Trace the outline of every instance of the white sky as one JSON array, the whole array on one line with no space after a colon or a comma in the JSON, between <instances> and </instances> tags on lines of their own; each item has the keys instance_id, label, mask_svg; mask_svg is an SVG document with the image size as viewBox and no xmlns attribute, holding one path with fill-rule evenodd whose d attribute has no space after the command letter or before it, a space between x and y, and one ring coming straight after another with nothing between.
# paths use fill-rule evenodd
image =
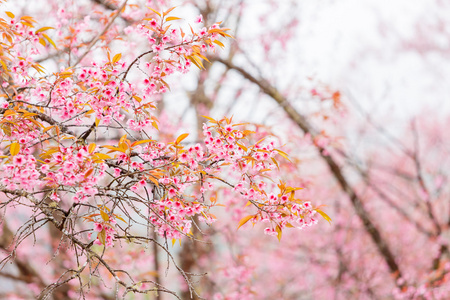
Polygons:
<instances>
[{"instance_id":1,"label":"white sky","mask_svg":"<svg viewBox=\"0 0 450 300\"><path fill-rule=\"evenodd\" d=\"M425 108L441 113L448 113L450 109L450 85L447 80L450 76L450 2L435 0L303 0L294 1L285 0L279 1L280 11L273 19L266 19L269 24L279 25L294 14L300 21L296 29L296 41L284 52L279 52L276 58L278 64L275 68L269 63L261 63L261 45L257 43L245 46L247 51L256 62L260 60L259 66L269 76L274 74L278 78L283 78L278 74L282 72L299 83L307 77L311 76L345 93L349 92L371 113L390 114L394 117L403 119L419 113ZM270 9L265 1L249 1L247 18L244 18L239 36L244 36L250 39L256 35L264 35L264 28L258 25L257 16ZM289 86L293 81L278 82L279 86Z\"/></svg>"},{"instance_id":2,"label":"white sky","mask_svg":"<svg viewBox=\"0 0 450 300\"><path fill-rule=\"evenodd\" d=\"M439 1L425 0L358 0L341 0L339 1L304 1L306 23L302 25L304 29L302 36L302 51L305 60L321 79L338 87L350 90L354 96L369 107L379 107L380 111L393 110L399 114L418 113L424 105L434 107L448 112L450 107L450 84L445 79L450 78L450 49L449 45L450 5L436 6ZM448 25L441 33L429 29L427 40L417 36L417 26L436 23L440 19ZM406 49L402 45L408 41L413 41L419 45L428 44L429 48L441 46L448 49L446 56L434 49L422 55L415 49Z\"/></svg>"}]
</instances>

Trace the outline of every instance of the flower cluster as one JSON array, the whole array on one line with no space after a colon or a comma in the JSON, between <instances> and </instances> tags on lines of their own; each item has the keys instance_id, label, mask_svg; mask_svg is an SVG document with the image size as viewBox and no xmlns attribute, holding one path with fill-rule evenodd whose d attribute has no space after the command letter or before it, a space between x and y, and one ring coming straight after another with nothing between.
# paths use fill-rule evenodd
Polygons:
<instances>
[{"instance_id":1,"label":"flower cluster","mask_svg":"<svg viewBox=\"0 0 450 300\"><path fill-rule=\"evenodd\" d=\"M241 220L240 226L251 220L253 223L260 222L270 222L271 226L265 229L266 234L278 236L280 239L282 230L287 227L296 227L300 229L317 223L316 212L322 213L324 217L329 218L320 209L312 207L310 201L304 201L295 197L295 191L302 189L287 186L281 181L277 186L279 190L278 194L266 193L267 180L278 167L276 157L280 155L287 158L284 152L275 148L274 142L264 143L262 139L251 146L245 146L245 140L254 132L247 130L239 130L236 125L231 124L231 120L225 118L221 121L211 120L214 125L210 126L204 125L205 144L210 154L224 165L230 165L233 172L241 175L239 182L235 184L234 191L239 193L248 201L246 205L252 205L258 209L256 214L247 216Z\"/></svg>"},{"instance_id":2,"label":"flower cluster","mask_svg":"<svg viewBox=\"0 0 450 300\"><path fill-rule=\"evenodd\" d=\"M93 223L93 231L97 233L97 235L93 243L96 245L103 245L107 247L112 247L114 239L116 221L114 217L122 218L116 215L109 215L110 211L107 207L99 207L101 213L97 214L93 214L83 218ZM92 231L88 235L89 241L92 237ZM100 220L96 219L99 215L101 218Z\"/></svg>"},{"instance_id":3,"label":"flower cluster","mask_svg":"<svg viewBox=\"0 0 450 300\"><path fill-rule=\"evenodd\" d=\"M90 197L95 196L98 192L96 185L105 174L107 166L99 157L99 153L94 153L95 149L95 144L92 146L78 146L51 148L41 156L46 159L44 161L46 164L41 165L41 172L45 174L46 185L54 188L65 187L66 192L70 187L75 194L72 200L74 203L85 202Z\"/></svg>"},{"instance_id":4,"label":"flower cluster","mask_svg":"<svg viewBox=\"0 0 450 300\"><path fill-rule=\"evenodd\" d=\"M184 233L186 235L190 234L190 229L192 225L192 221L188 219L204 211L203 206L199 203L184 202L176 198L165 198L165 199L158 201L151 205L152 209L150 221L157 229L159 235L172 239L180 239ZM175 194L174 190L169 190L169 194Z\"/></svg>"},{"instance_id":5,"label":"flower cluster","mask_svg":"<svg viewBox=\"0 0 450 300\"><path fill-rule=\"evenodd\" d=\"M279 195L268 194L274 186L266 180L278 167L276 159L279 155L286 157L285 153L275 148L275 144L261 141L248 145L253 131L244 129L242 124L232 124L230 119L210 120L212 125L204 127L204 144L183 145L182 141L189 135L184 133L171 143L163 143L150 139L150 130L158 129L158 121L153 112L157 95L168 91L167 77L175 73L184 73L193 65L201 69L207 51L214 51L216 46L224 47L218 37L230 37L218 23L186 33L172 26L180 18L169 16L172 9L164 12L153 11L152 15L126 30L136 32L148 41L150 50L131 59L120 53L113 55L107 50L105 59L85 65L81 51L86 45L76 45L77 38L71 39L70 48L79 50L70 53L79 59L74 65L49 74L28 55L21 55L27 43L33 49L55 43L44 32L52 28L46 27L32 31L34 21L25 17L19 23L10 14L11 22L1 27L2 31L14 37L9 40L11 47L1 53L0 62L6 71L14 74L10 81L2 82L1 134L4 159L0 171L2 175L1 185L11 190L21 189L38 193L42 189L50 190L49 197L57 207L69 206L77 209L77 213L93 224L94 229L98 234L94 243L113 247L117 209L132 219L133 213L147 220L161 236L174 239L190 234L194 218L210 224L217 218L209 211L217 204L217 198L207 196L217 182L231 185L237 193L257 211L251 217L253 222L270 221L274 229L266 233L278 232L296 222L301 227L315 223L314 210L309 203L294 198L295 189L281 184ZM113 138L101 142L97 132L104 129L107 134L131 134L122 136L116 146ZM235 174L236 184L223 177L225 168ZM91 21L86 19L74 26L75 33ZM143 204L149 213L144 217L141 210ZM99 146L92 142L87 144L94 134ZM202 24L203 18L198 16L195 23ZM135 80L135 70L139 70L140 78ZM67 13L61 10L60 17L64 19Z\"/></svg>"}]
</instances>

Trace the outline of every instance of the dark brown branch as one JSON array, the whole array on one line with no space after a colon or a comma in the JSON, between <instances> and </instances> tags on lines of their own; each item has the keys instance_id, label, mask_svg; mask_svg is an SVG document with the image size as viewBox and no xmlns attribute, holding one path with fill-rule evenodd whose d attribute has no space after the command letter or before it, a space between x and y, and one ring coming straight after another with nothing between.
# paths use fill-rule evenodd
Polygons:
<instances>
[{"instance_id":1,"label":"dark brown branch","mask_svg":"<svg viewBox=\"0 0 450 300\"><path fill-rule=\"evenodd\" d=\"M110 10L117 10L118 8L117 6L112 3L110 2L112 1L104 0L91 0L94 2Z\"/></svg>"},{"instance_id":2,"label":"dark brown branch","mask_svg":"<svg viewBox=\"0 0 450 300\"><path fill-rule=\"evenodd\" d=\"M76 134L65 126L51 117L45 114L33 109L27 109L28 112L36 114L36 117L43 121L48 123L49 124L58 126L61 131L61 132L74 136L76 136ZM0 110L0 114L4 114L7 109L1 108Z\"/></svg>"},{"instance_id":3,"label":"dark brown branch","mask_svg":"<svg viewBox=\"0 0 450 300\"><path fill-rule=\"evenodd\" d=\"M353 207L363 224L365 229L375 244L379 252L382 256L395 279L402 277L402 274L392 251L371 219L361 200L349 183L343 173L341 168L331 155L325 155L323 147L316 145L316 147L322 160L327 164L331 172L339 184L343 192L347 194ZM265 80L256 78L244 69L235 65L230 61L215 57L210 59L224 64L228 68L236 71L246 79L255 84L267 95L277 102L289 117L303 132L308 133L314 138L317 134L312 125L308 122L306 118L297 112L297 111L279 91Z\"/></svg>"}]
</instances>

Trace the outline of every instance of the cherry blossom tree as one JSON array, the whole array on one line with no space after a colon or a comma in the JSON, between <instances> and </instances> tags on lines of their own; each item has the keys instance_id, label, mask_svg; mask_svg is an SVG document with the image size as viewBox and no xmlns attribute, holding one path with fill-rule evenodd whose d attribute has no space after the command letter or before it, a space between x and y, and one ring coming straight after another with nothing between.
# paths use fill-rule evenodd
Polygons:
<instances>
[{"instance_id":1,"label":"cherry blossom tree","mask_svg":"<svg viewBox=\"0 0 450 300\"><path fill-rule=\"evenodd\" d=\"M6 288L6 296L49 298L92 298L125 297L131 294L152 294L157 298L164 293L180 298L174 289L163 284L160 271L160 252L167 257L166 267L176 269L189 298L201 297L193 282L196 274L177 261L172 250L177 241L198 240L204 226L220 220L211 210L228 205L231 200L242 202L246 212L234 225L238 228L248 223L265 223L264 233L280 238L287 227L302 228L316 224L320 215L330 220L320 207L299 197L299 186L287 184L282 178L281 161L289 159L276 138L266 138L269 133L252 124L233 122L231 117L216 119L206 116L197 139L188 139L190 134L159 121L157 108L163 94L170 93L170 77L180 78L193 67L203 70L207 56L224 47L225 38L233 38L219 22L205 22L201 14L194 19L192 27L183 23L167 3L142 3L88 1L74 4L69 8L58 2L48 2L34 9L35 17L7 10L0 20L2 38L0 55L1 75L1 183L2 240L1 277L27 284L28 290ZM216 193L223 189L229 193L224 199Z\"/></svg>"},{"instance_id":2,"label":"cherry blossom tree","mask_svg":"<svg viewBox=\"0 0 450 300\"><path fill-rule=\"evenodd\" d=\"M76 298L110 299L136 297L155 299L336 299L446 299L449 292L449 204L448 118L444 105L401 120L390 119L391 111L378 114L359 98L370 97L374 108L382 89L371 90L369 96L357 92L358 88L320 79L309 68L314 64L302 44L310 42L309 35L322 36L323 27L310 28L310 19L341 17L342 8L331 9L332 14L322 14L323 4L334 7L335 1L312 2L263 0L116 1L92 0L73 2L42 0L43 5L30 6L14 0L14 15L3 13L1 65L2 103L2 182L0 247L3 255L0 290L5 297ZM361 46L342 76L363 87L368 83L354 78L368 75L373 57L394 64L396 52L402 60L416 53L421 62L440 62L432 81L441 83L446 59L447 4L437 0L419 15L411 35L377 10L382 45ZM333 219L304 230L286 229L291 226L303 228L315 224L321 213L326 220ZM391 85L400 85L394 73L389 80ZM341 42L352 37L332 37ZM335 52L343 51L336 42Z\"/></svg>"}]
</instances>

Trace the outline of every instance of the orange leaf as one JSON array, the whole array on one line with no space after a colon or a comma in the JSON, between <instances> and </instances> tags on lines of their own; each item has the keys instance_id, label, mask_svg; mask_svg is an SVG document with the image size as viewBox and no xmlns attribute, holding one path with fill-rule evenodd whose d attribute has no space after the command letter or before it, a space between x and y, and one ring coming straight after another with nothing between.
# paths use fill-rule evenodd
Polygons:
<instances>
[{"instance_id":1,"label":"orange leaf","mask_svg":"<svg viewBox=\"0 0 450 300\"><path fill-rule=\"evenodd\" d=\"M154 140L148 139L144 140L138 141L132 143L131 146L131 148L137 145L141 145L140 144L152 142Z\"/></svg>"},{"instance_id":2,"label":"orange leaf","mask_svg":"<svg viewBox=\"0 0 450 300\"><path fill-rule=\"evenodd\" d=\"M94 159L99 160L111 159L112 158L108 155L103 153L95 153L93 156Z\"/></svg>"},{"instance_id":3,"label":"orange leaf","mask_svg":"<svg viewBox=\"0 0 450 300\"><path fill-rule=\"evenodd\" d=\"M119 145L125 142L127 135L126 134L122 136L119 141Z\"/></svg>"},{"instance_id":4,"label":"orange leaf","mask_svg":"<svg viewBox=\"0 0 450 300\"><path fill-rule=\"evenodd\" d=\"M223 43L218 40L215 40L212 42L218 45L222 48L224 48L225 47Z\"/></svg>"},{"instance_id":5,"label":"orange leaf","mask_svg":"<svg viewBox=\"0 0 450 300\"><path fill-rule=\"evenodd\" d=\"M202 115L202 117L206 118L207 119L211 122L214 123L218 123L216 120L207 116Z\"/></svg>"},{"instance_id":6,"label":"orange leaf","mask_svg":"<svg viewBox=\"0 0 450 300\"><path fill-rule=\"evenodd\" d=\"M119 61L122 55L123 54L120 53L116 54L113 58L112 63L115 63Z\"/></svg>"},{"instance_id":7,"label":"orange leaf","mask_svg":"<svg viewBox=\"0 0 450 300\"><path fill-rule=\"evenodd\" d=\"M42 32L50 29L55 29L52 27L43 27L41 28L37 30L36 29L36 33Z\"/></svg>"},{"instance_id":8,"label":"orange leaf","mask_svg":"<svg viewBox=\"0 0 450 300\"><path fill-rule=\"evenodd\" d=\"M172 21L182 19L178 17L169 17L167 18L166 19L167 23L168 21Z\"/></svg>"},{"instance_id":9,"label":"orange leaf","mask_svg":"<svg viewBox=\"0 0 450 300\"><path fill-rule=\"evenodd\" d=\"M148 176L148 179L153 182L156 186L159 186L159 182L153 177L152 176Z\"/></svg>"},{"instance_id":10,"label":"orange leaf","mask_svg":"<svg viewBox=\"0 0 450 300\"><path fill-rule=\"evenodd\" d=\"M176 8L176 7L176 6L169 9L164 12L163 13L164 16L169 14L170 12Z\"/></svg>"},{"instance_id":11,"label":"orange leaf","mask_svg":"<svg viewBox=\"0 0 450 300\"><path fill-rule=\"evenodd\" d=\"M250 215L248 216L247 216L243 218L239 221L239 225L237 229L238 229L246 223L253 218L254 218L254 215Z\"/></svg>"},{"instance_id":12,"label":"orange leaf","mask_svg":"<svg viewBox=\"0 0 450 300\"><path fill-rule=\"evenodd\" d=\"M248 149L243 145L242 145L238 143L236 143L236 145L246 152L247 152Z\"/></svg>"},{"instance_id":13,"label":"orange leaf","mask_svg":"<svg viewBox=\"0 0 450 300\"><path fill-rule=\"evenodd\" d=\"M49 126L45 128L44 127L43 133L44 133L50 130L54 127L56 126L54 125L50 126Z\"/></svg>"},{"instance_id":14,"label":"orange leaf","mask_svg":"<svg viewBox=\"0 0 450 300\"><path fill-rule=\"evenodd\" d=\"M161 14L155 10L150 7L146 7L151 10L159 16L161 17Z\"/></svg>"},{"instance_id":15,"label":"orange leaf","mask_svg":"<svg viewBox=\"0 0 450 300\"><path fill-rule=\"evenodd\" d=\"M183 133L185 134L181 134L177 139L175 143L176 144L178 144L183 140L190 134L186 133Z\"/></svg>"},{"instance_id":16,"label":"orange leaf","mask_svg":"<svg viewBox=\"0 0 450 300\"><path fill-rule=\"evenodd\" d=\"M94 169L92 168L90 169L85 173L84 177L87 178L88 177L93 173Z\"/></svg>"},{"instance_id":17,"label":"orange leaf","mask_svg":"<svg viewBox=\"0 0 450 300\"><path fill-rule=\"evenodd\" d=\"M11 18L15 18L15 15L11 12L7 11L5 12L7 16Z\"/></svg>"}]
</instances>

